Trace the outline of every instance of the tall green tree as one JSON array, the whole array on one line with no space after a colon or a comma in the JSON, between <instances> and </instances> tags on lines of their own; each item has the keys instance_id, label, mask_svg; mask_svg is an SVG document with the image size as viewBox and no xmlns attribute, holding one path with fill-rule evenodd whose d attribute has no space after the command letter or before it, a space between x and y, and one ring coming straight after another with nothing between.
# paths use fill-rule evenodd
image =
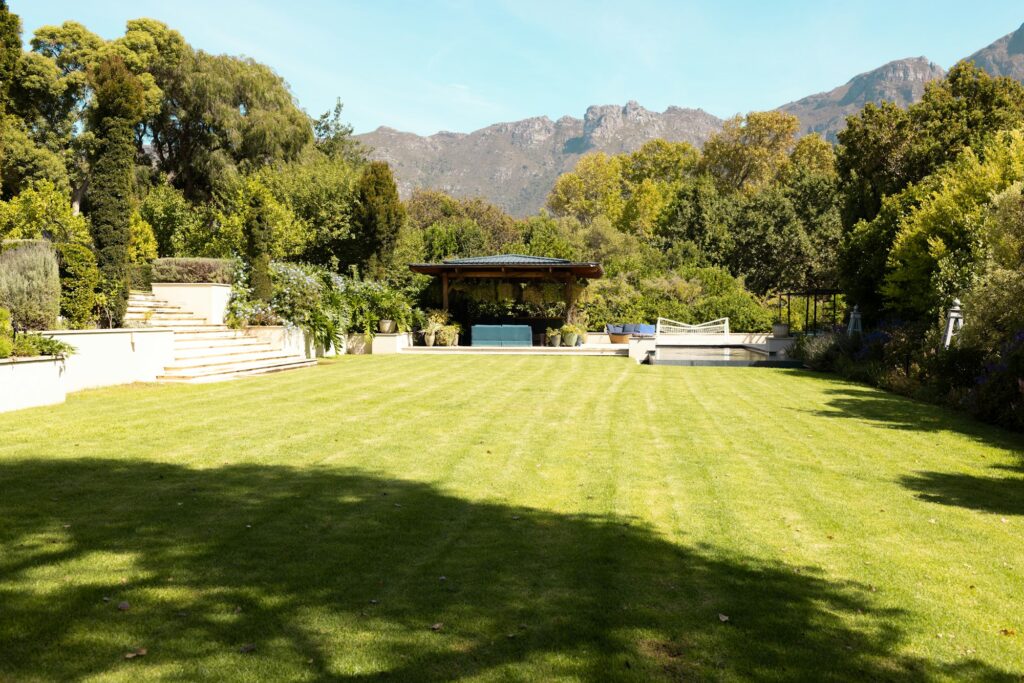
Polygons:
<instances>
[{"instance_id":1,"label":"tall green tree","mask_svg":"<svg viewBox=\"0 0 1024 683\"><path fill-rule=\"evenodd\" d=\"M273 242L273 226L270 211L272 198L265 188L260 187L258 191L252 192L249 198L249 208L244 225L245 237L245 250L250 269L250 284L254 298L266 302L270 302L273 292L273 285L270 271L271 253Z\"/></svg>"},{"instance_id":2,"label":"tall green tree","mask_svg":"<svg viewBox=\"0 0 1024 683\"><path fill-rule=\"evenodd\" d=\"M705 144L701 161L701 168L717 180L723 188L730 190L754 189L770 184L789 161L789 155L795 142L795 135L799 128L799 121L795 116L780 112L751 112L745 117L737 116L725 122L722 130L711 137Z\"/></svg>"},{"instance_id":3,"label":"tall green tree","mask_svg":"<svg viewBox=\"0 0 1024 683\"><path fill-rule=\"evenodd\" d=\"M405 210L399 198L398 191L390 168L386 162L375 161L365 165L356 185L356 204L353 212L352 235L345 243L343 251L345 256L344 265L364 267L372 260L385 261L393 251L402 225L405 219Z\"/></svg>"},{"instance_id":4,"label":"tall green tree","mask_svg":"<svg viewBox=\"0 0 1024 683\"><path fill-rule=\"evenodd\" d=\"M107 56L89 71L96 97L90 115L91 127L97 139L97 151L92 168L87 197L87 205L99 268L103 278L103 288L106 295L107 323L113 326L119 325L123 318L127 302L129 253L131 238L130 221L135 208L135 148L134 127L143 112L143 87L118 56Z\"/></svg>"},{"instance_id":5,"label":"tall green tree","mask_svg":"<svg viewBox=\"0 0 1024 683\"><path fill-rule=\"evenodd\" d=\"M9 98L10 85L14 78L17 66L22 54L21 33L21 24L20 19L17 15L10 11L7 0L0 0L0 113L6 110L7 102Z\"/></svg>"}]
</instances>

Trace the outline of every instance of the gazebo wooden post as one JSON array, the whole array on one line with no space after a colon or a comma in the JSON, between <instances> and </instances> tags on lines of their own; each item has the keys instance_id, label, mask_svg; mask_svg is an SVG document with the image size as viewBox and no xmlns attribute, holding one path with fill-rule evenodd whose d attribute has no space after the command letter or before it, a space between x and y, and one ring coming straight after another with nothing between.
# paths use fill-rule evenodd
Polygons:
<instances>
[{"instance_id":1,"label":"gazebo wooden post","mask_svg":"<svg viewBox=\"0 0 1024 683\"><path fill-rule=\"evenodd\" d=\"M569 273L565 282L565 290L566 308L565 323L572 323L575 302L574 299L574 287L576 279L575 274Z\"/></svg>"}]
</instances>

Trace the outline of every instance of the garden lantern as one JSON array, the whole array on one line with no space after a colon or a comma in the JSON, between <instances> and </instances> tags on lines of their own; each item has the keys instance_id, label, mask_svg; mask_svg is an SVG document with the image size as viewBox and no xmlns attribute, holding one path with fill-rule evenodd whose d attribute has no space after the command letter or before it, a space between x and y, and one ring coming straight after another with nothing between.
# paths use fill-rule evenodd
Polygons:
<instances>
[{"instance_id":1,"label":"garden lantern","mask_svg":"<svg viewBox=\"0 0 1024 683\"><path fill-rule=\"evenodd\" d=\"M859 311L859 305L856 304L850 315L847 331L848 335L858 334L862 333L862 325L861 314Z\"/></svg>"},{"instance_id":2,"label":"garden lantern","mask_svg":"<svg viewBox=\"0 0 1024 683\"><path fill-rule=\"evenodd\" d=\"M952 339L963 326L963 317L960 300L955 298L948 312L943 344L945 348L949 349Z\"/></svg>"}]
</instances>

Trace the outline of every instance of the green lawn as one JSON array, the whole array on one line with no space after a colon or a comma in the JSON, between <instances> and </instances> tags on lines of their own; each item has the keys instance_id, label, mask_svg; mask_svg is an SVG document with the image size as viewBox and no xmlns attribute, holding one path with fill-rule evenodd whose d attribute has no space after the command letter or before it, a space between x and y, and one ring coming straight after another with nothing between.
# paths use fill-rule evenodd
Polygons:
<instances>
[{"instance_id":1,"label":"green lawn","mask_svg":"<svg viewBox=\"0 0 1024 683\"><path fill-rule=\"evenodd\" d=\"M132 386L76 394L63 406L0 415L0 681L71 680L578 680L1024 680L1024 439L937 408L810 373L760 369L645 367L616 358L438 357L348 357L308 370L208 386Z\"/></svg>"}]
</instances>

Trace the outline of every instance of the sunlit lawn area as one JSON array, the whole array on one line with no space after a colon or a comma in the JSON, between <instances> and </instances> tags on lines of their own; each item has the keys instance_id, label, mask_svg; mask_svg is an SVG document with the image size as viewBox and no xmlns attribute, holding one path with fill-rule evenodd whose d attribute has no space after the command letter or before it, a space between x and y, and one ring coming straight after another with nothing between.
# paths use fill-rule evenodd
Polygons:
<instances>
[{"instance_id":1,"label":"sunlit lawn area","mask_svg":"<svg viewBox=\"0 0 1024 683\"><path fill-rule=\"evenodd\" d=\"M348 357L308 370L207 386L139 386L80 393L61 406L0 415L0 680L450 680L1022 680L1024 666L1024 439L943 410L810 373L762 369L642 367L618 358L438 357Z\"/></svg>"}]
</instances>

